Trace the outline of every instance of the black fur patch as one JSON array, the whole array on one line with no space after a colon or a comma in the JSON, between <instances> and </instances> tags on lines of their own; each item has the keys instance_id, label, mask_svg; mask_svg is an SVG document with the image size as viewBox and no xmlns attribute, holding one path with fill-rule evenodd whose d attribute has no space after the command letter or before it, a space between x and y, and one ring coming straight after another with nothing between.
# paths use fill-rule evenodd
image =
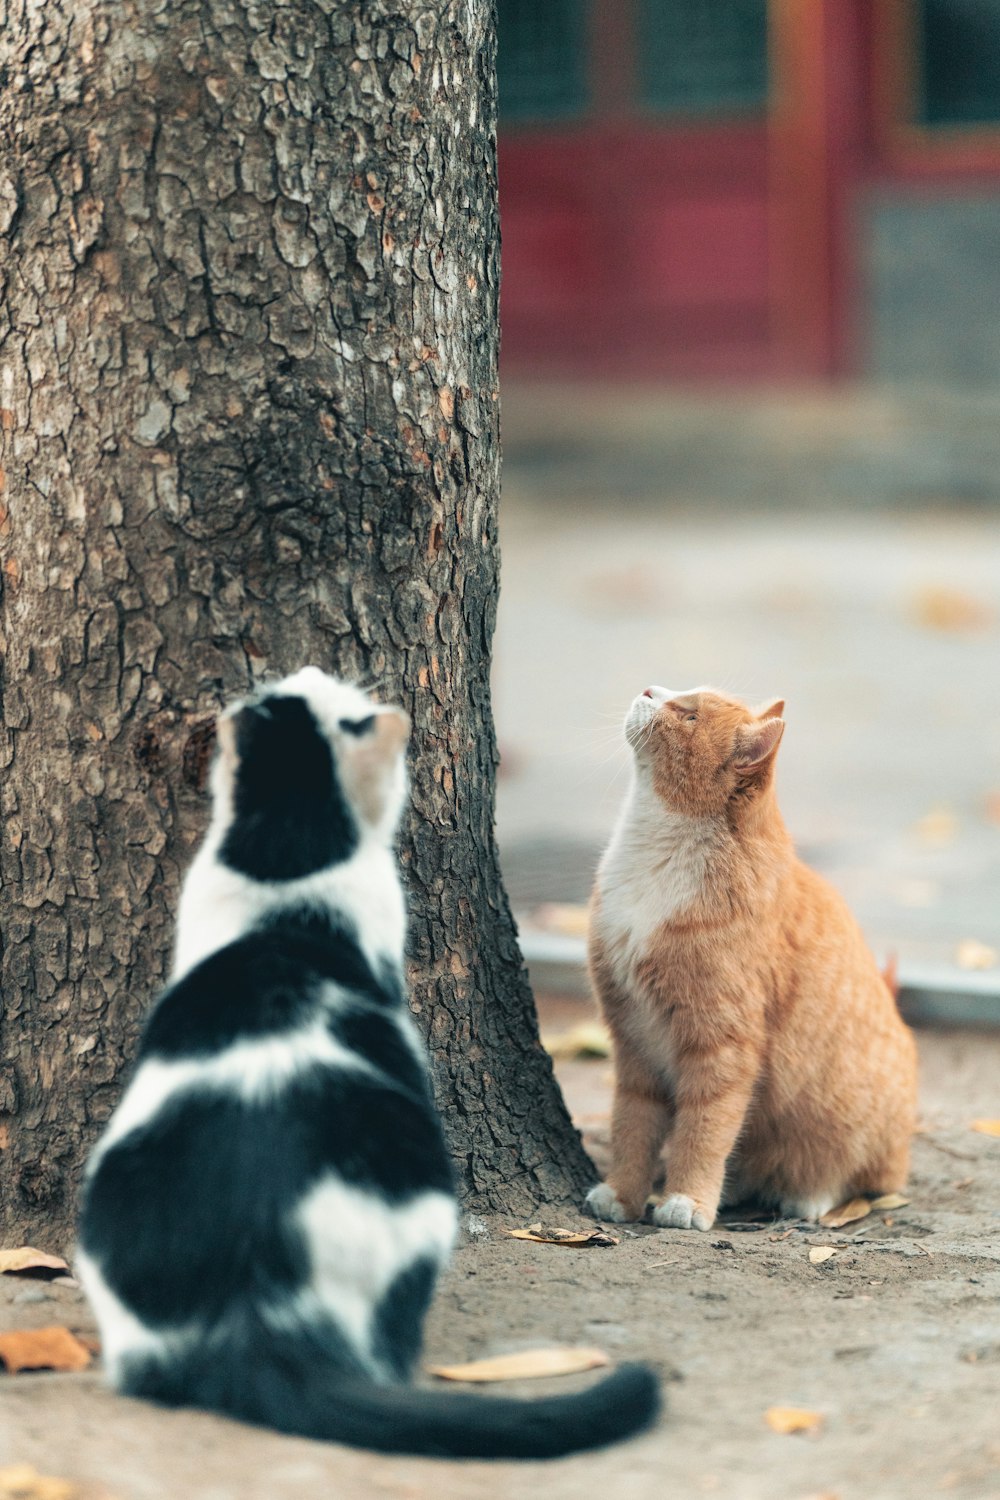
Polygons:
<instances>
[{"instance_id":1,"label":"black fur patch","mask_svg":"<svg viewBox=\"0 0 1000 1500\"><path fill-rule=\"evenodd\" d=\"M418 1257L396 1277L375 1309L372 1326L372 1352L401 1380L408 1379L421 1350L423 1322L433 1294L439 1268L437 1262L429 1257Z\"/></svg>"},{"instance_id":2,"label":"black fur patch","mask_svg":"<svg viewBox=\"0 0 1000 1500\"><path fill-rule=\"evenodd\" d=\"M163 995L149 1018L139 1051L139 1061L151 1056L166 1058L211 1055L238 1041L293 1029L315 1018L320 987L327 981L369 1002L396 1007L397 997L378 982L352 934L333 925L323 912L291 912L278 917L206 958Z\"/></svg>"},{"instance_id":3,"label":"black fur patch","mask_svg":"<svg viewBox=\"0 0 1000 1500\"><path fill-rule=\"evenodd\" d=\"M234 720L238 761L234 797L234 817L219 853L227 866L258 881L279 881L301 878L349 858L358 844L358 831L338 778L331 749L303 698L275 695L241 709Z\"/></svg>"},{"instance_id":4,"label":"black fur patch","mask_svg":"<svg viewBox=\"0 0 1000 1500\"><path fill-rule=\"evenodd\" d=\"M349 1006L331 1016L329 1026L334 1037L416 1096L425 1098L429 1108L433 1108L427 1071L400 1030L395 1013L362 1005Z\"/></svg>"},{"instance_id":5,"label":"black fur patch","mask_svg":"<svg viewBox=\"0 0 1000 1500\"><path fill-rule=\"evenodd\" d=\"M369 1190L389 1203L403 1203L426 1190L452 1191L450 1167L438 1119L425 1099L342 1069L317 1065L289 1082L276 1097L259 1103L240 1102L229 1092L192 1091L176 1097L152 1119L107 1150L88 1185L81 1224L81 1245L98 1263L113 1290L142 1320L159 1329L194 1319L213 1320L260 1297L270 1303L302 1286L308 1278L306 1247L293 1219L296 1206L330 1169L349 1184Z\"/></svg>"}]
</instances>

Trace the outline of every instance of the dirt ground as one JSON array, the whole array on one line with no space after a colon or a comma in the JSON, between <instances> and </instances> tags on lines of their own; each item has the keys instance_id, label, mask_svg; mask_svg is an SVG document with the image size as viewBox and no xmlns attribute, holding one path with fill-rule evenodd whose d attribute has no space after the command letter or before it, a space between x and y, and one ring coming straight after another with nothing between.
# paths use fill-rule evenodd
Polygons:
<instances>
[{"instance_id":1,"label":"dirt ground","mask_svg":"<svg viewBox=\"0 0 1000 1500\"><path fill-rule=\"evenodd\" d=\"M961 1500L1000 1500L1000 1141L970 1130L973 1118L1000 1116L1000 1036L923 1033L923 1126L916 1140L910 1205L838 1232L785 1224L720 1224L708 1234L640 1229L612 1249L573 1250L511 1240L500 1221L471 1221L429 1321L427 1360L445 1362L555 1343L597 1345L613 1358L648 1360L663 1376L667 1410L654 1432L619 1448L549 1464L459 1464L380 1457L257 1431L204 1414L166 1412L111 1396L97 1373L0 1376L0 1466L24 1462L77 1483L79 1500L250 1500L319 1495L427 1500L543 1496L548 1499L724 1496L732 1500L911 1500L939 1494ZM5 1328L64 1324L93 1333L89 1311L74 1288L0 1277L0 1324ZM610 1065L601 1059L560 1064L566 1095L599 1160L606 1137ZM807 1407L824 1417L818 1436L778 1436L764 1424L770 1406ZM573 1389L592 1376L504 1386L503 1391L528 1395ZM543 1007L543 1024L559 1029L581 1013L572 1001ZM837 1255L812 1265L808 1249L836 1245Z\"/></svg>"}]
</instances>

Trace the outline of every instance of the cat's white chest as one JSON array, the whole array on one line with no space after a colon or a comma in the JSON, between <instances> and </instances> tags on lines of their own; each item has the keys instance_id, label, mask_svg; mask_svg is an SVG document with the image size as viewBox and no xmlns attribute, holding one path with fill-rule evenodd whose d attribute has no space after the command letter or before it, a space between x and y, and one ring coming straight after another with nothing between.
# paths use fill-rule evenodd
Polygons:
<instances>
[{"instance_id":1,"label":"cat's white chest","mask_svg":"<svg viewBox=\"0 0 1000 1500\"><path fill-rule=\"evenodd\" d=\"M600 899L595 918L595 935L600 939L617 984L633 993L638 981L637 971L649 955L651 944L658 931L688 912L703 892L718 845L718 829L714 819L688 816L666 809L650 788L634 786L598 870L597 885Z\"/></svg>"}]
</instances>

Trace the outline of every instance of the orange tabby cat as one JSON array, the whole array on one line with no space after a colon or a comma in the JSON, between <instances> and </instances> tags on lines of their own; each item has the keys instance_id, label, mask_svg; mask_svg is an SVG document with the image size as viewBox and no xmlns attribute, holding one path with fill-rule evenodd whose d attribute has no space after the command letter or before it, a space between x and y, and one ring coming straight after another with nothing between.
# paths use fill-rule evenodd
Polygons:
<instances>
[{"instance_id":1,"label":"orange tabby cat","mask_svg":"<svg viewBox=\"0 0 1000 1500\"><path fill-rule=\"evenodd\" d=\"M916 1093L916 1048L860 931L839 895L796 858L772 789L774 761L784 728L780 700L753 711L737 700L705 688L681 694L650 687L631 704L624 731L634 753L634 780L610 845L601 861L591 907L590 972L614 1041L615 1077L610 1178L590 1191L586 1205L599 1219L641 1219L667 1135L667 1197L652 1212L660 1226L708 1230L721 1204L753 1196L778 1206L783 1214L812 1220L855 1194L898 1191L906 1181Z\"/></svg>"}]
</instances>

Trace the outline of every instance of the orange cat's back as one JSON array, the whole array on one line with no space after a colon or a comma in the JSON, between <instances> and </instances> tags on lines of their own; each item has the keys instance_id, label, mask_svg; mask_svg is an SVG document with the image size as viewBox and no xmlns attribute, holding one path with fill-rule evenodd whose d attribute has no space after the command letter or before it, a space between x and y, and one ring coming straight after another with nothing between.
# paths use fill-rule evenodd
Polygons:
<instances>
[{"instance_id":1,"label":"orange cat's back","mask_svg":"<svg viewBox=\"0 0 1000 1500\"><path fill-rule=\"evenodd\" d=\"M734 1176L742 1175L756 1191L781 1201L796 1197L797 1184L807 1180L820 1188L815 1207L830 1207L825 1198L900 1190L906 1182L916 1110L917 1058L913 1035L900 1016L896 1001L843 898L824 878L794 858L774 925L774 976L766 1025L767 1043L759 1087L759 1107L749 1111L733 1165ZM839 1187L821 1190L837 1163L844 1165Z\"/></svg>"}]
</instances>

